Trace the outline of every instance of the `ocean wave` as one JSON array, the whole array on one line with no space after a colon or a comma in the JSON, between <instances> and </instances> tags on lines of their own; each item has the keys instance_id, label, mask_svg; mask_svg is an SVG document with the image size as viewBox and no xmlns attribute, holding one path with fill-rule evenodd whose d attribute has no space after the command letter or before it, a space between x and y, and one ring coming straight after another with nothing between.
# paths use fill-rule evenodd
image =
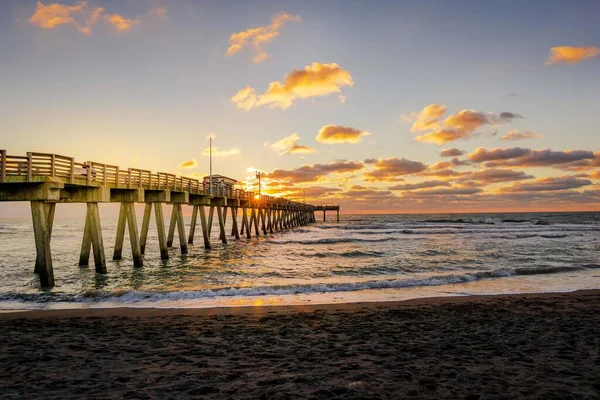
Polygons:
<instances>
[{"instance_id":1,"label":"ocean wave","mask_svg":"<svg viewBox=\"0 0 600 400\"><path fill-rule=\"evenodd\" d=\"M397 238L389 237L384 238L367 239L363 238L329 238L306 240L295 240L273 241L269 243L282 245L285 244L301 244L305 245L326 244L346 243L365 242L382 242L398 240Z\"/></svg>"},{"instance_id":2,"label":"ocean wave","mask_svg":"<svg viewBox=\"0 0 600 400\"><path fill-rule=\"evenodd\" d=\"M348 292L378 289L399 289L409 287L439 286L450 284L457 284L522 275L532 275L562 273L593 269L600 269L600 265L594 264L587 264L576 267L555 267L521 268L513 270L502 270L482 271L470 273L437 275L417 278L373 280L360 282L337 283L282 285L247 287L227 287L211 289L190 291L175 291L153 292L140 291L106 292L93 291L80 294L43 293L39 294L12 293L0 295L0 302L25 302L48 303L60 302L81 303L100 302L128 304L146 302L175 301L238 296L275 296L317 293Z\"/></svg>"},{"instance_id":3,"label":"ocean wave","mask_svg":"<svg viewBox=\"0 0 600 400\"><path fill-rule=\"evenodd\" d=\"M382 257L386 255L386 252L378 251L369 251L353 250L339 253L333 252L326 252L306 253L300 254L304 257L329 258L327 257L346 257L350 258L371 257Z\"/></svg>"}]
</instances>

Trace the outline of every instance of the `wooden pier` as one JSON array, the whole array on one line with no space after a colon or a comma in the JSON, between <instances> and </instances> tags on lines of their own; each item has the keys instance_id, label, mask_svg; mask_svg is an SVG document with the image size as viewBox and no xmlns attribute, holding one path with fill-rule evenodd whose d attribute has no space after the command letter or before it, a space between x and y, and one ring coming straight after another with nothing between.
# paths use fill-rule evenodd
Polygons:
<instances>
[{"instance_id":1,"label":"wooden pier","mask_svg":"<svg viewBox=\"0 0 600 400\"><path fill-rule=\"evenodd\" d=\"M236 241L242 237L251 238L253 230L256 236L265 235L302 225L316 222L315 211L325 211L336 210L339 222L339 206L316 206L232 188L212 187L198 180L172 174L132 168L123 171L117 166L94 162L76 162L74 158L51 154L30 152L23 156L8 155L6 150L0 150L0 201L30 201L36 248L35 272L39 274L41 285L45 287L54 287L54 281L51 250L50 246L56 203L87 203L87 210L79 262L82 267L88 265L91 251L97 273L106 273L107 269L98 203L121 202L113 260L121 259L126 227L129 233L134 267L142 267L150 222L154 209L161 259L169 259L168 248L172 247L176 230L181 254L188 253L188 244L193 244L199 216L205 249L211 247L211 229L216 212L219 228L219 241L227 244L226 220L229 212L231 216L231 235ZM190 229L187 238L183 218L182 205L193 206ZM141 232L138 232L134 203L145 203ZM171 205L172 209L168 233L164 227L163 204ZM238 213L241 208L241 223L238 227Z\"/></svg>"}]
</instances>

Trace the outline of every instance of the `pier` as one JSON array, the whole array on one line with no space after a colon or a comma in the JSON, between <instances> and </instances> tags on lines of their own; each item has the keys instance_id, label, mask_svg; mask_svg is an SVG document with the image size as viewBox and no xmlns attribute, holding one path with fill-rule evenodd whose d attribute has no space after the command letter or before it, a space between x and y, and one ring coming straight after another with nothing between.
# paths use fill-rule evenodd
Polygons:
<instances>
[{"instance_id":1,"label":"pier","mask_svg":"<svg viewBox=\"0 0 600 400\"><path fill-rule=\"evenodd\" d=\"M204 247L210 250L212 221L217 218L219 229L218 240L226 244L229 236L225 229L228 213L231 218L231 236L235 240L268 234L316 222L315 211L323 211L324 221L327 211L336 210L339 222L339 206L317 206L276 197L257 194L232 187L215 186L199 180L172 174L132 168L121 170L118 166L89 161L81 163L72 158L54 154L28 152L25 156L8 155L6 150L0 150L0 201L27 201L31 203L36 252L35 272L39 274L41 286L49 288L55 285L50 244L56 204L86 203L87 209L79 262L79 266L88 266L92 253L97 274L107 272L105 253L98 203L120 203L117 232L113 255L114 260L121 260L126 228L129 234L134 267L142 267L150 222L154 210L161 259L169 259L168 248L173 246L176 230L181 254L189 253L188 245L194 244L196 227L199 221ZM192 206L191 226L186 237L182 205ZM139 233L134 203L145 203L141 229ZM172 207L169 226L167 232L163 213L163 203ZM241 221L238 225L238 216L241 208Z\"/></svg>"}]
</instances>

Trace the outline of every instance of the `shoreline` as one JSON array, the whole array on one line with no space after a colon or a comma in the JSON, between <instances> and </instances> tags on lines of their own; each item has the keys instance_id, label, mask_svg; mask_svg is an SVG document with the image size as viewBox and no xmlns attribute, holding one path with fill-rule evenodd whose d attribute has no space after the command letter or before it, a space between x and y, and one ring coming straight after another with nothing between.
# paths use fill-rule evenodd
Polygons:
<instances>
[{"instance_id":1,"label":"shoreline","mask_svg":"<svg viewBox=\"0 0 600 400\"><path fill-rule=\"evenodd\" d=\"M56 309L26 309L4 310L0 313L0 321L24 318L30 319L49 318L144 317L154 317L178 315L187 316L240 315L255 314L286 313L324 311L345 311L409 307L428 306L435 305L490 302L497 300L511 300L523 298L530 299L540 298L541 299L593 295L600 295L600 289L585 289L566 292L544 292L500 294L468 295L455 295L413 298L405 300L381 301L368 301L354 302L289 305L264 305L254 306L250 305L230 306L171 308L149 307L120 307Z\"/></svg>"}]
</instances>

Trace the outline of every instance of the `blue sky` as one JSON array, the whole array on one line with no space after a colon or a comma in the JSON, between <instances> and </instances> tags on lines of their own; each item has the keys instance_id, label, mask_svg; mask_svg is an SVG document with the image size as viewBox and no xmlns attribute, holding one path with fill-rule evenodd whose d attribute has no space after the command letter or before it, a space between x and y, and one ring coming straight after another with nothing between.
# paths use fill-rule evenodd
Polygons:
<instances>
[{"instance_id":1,"label":"blue sky","mask_svg":"<svg viewBox=\"0 0 600 400\"><path fill-rule=\"evenodd\" d=\"M372 163L347 174L335 172L300 182L292 174L302 165L329 164L338 160L405 159L431 166L442 160L439 150L452 147L464 151L464 161L477 147L599 151L600 145L596 117L600 103L600 59L595 55L567 63L545 64L553 47L596 48L600 45L600 1L357 1L168 1L132 0L127 2L88 0L82 10L68 14L83 25L93 10L102 7L102 17L86 35L70 22L47 28L32 20L40 5L34 0L0 2L0 129L3 133L1 146L11 154L40 151L120 165L181 174L206 173L208 161L202 154L209 133L215 133L215 145L224 150L239 148L240 154L215 159L216 172L243 179L249 166L269 172L278 169L290 172L276 175L288 184L273 189L292 198L300 187L335 188L335 193L316 188L311 200L344 203L358 211L394 210L398 209L463 210L466 203L477 209L532 208L553 200L562 209L575 202L579 208L598 209L598 162L588 157L589 165L509 165L512 170L521 168L534 179L581 176L573 178L591 182L561 189L541 190L532 198L530 189L518 200L495 196L500 189L524 182L480 182L476 196L459 197L454 193L419 193L424 189L388 193L388 188L404 179L409 184L433 179L416 173L394 175L393 180L364 180L364 174L379 166ZM314 63L335 64L352 76L353 85L340 85L340 92L297 98L288 109L257 105L248 110L237 108L231 97L247 86L262 94L270 84ZM411 119L431 103L445 106L444 119L463 110L474 110L490 117L505 111L520 115L508 123L482 124L461 139L439 145L416 141ZM267 25L281 12L302 19L289 21L278 29L279 35L261 45L269 57L260 63L253 62L252 48L247 46L234 55L227 55L231 34ZM354 143L317 143L314 137L326 125L343 126L371 134ZM313 147L314 153L279 155L269 145L296 132L300 138L298 144ZM510 130L536 132L541 138L508 141L499 139ZM120 32L104 17L117 14L135 23ZM198 159L199 167L182 171L177 166L187 160ZM467 173L490 167L477 163L455 170ZM440 187L461 190L467 180ZM48 3L72 8L82 2ZM383 200L380 208L371 206L378 193Z\"/></svg>"}]
</instances>

